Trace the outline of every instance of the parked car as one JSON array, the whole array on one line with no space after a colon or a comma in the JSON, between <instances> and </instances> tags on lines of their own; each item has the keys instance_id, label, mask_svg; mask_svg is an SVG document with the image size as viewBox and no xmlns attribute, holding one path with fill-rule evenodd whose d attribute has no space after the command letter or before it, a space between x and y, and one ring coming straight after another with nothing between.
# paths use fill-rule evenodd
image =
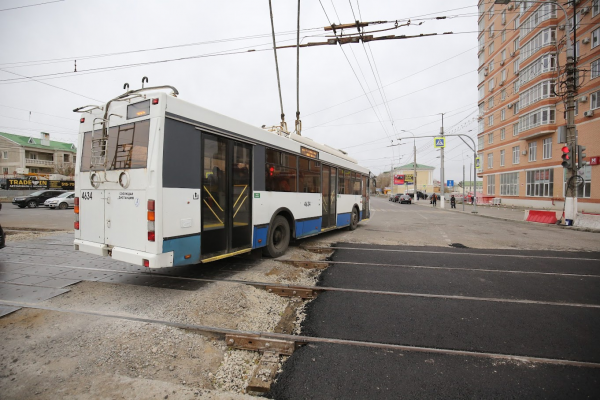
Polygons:
<instances>
[{"instance_id":1,"label":"parked car","mask_svg":"<svg viewBox=\"0 0 600 400\"><path fill-rule=\"evenodd\" d=\"M420 191L417 191L417 195L418 199L426 199L428 195ZM414 193L406 193L413 199L414 199Z\"/></svg>"},{"instance_id":2,"label":"parked car","mask_svg":"<svg viewBox=\"0 0 600 400\"><path fill-rule=\"evenodd\" d=\"M407 194L402 194L401 196L400 194L397 201L401 204L406 203L411 204L412 202L412 201L411 197Z\"/></svg>"},{"instance_id":3,"label":"parked car","mask_svg":"<svg viewBox=\"0 0 600 400\"><path fill-rule=\"evenodd\" d=\"M17 197L13 198L12 204L16 205L20 208L26 208L24 207L34 208L44 204L45 201L51 198L58 196L65 192L58 190L40 190L32 193L26 196Z\"/></svg>"},{"instance_id":4,"label":"parked car","mask_svg":"<svg viewBox=\"0 0 600 400\"><path fill-rule=\"evenodd\" d=\"M1 226L0 227L0 249L4 248L5 246L5 242L6 236Z\"/></svg>"},{"instance_id":5,"label":"parked car","mask_svg":"<svg viewBox=\"0 0 600 400\"><path fill-rule=\"evenodd\" d=\"M65 192L58 196L49 199L44 202L44 205L53 209L58 208L62 210L69 208L74 206L74 198L75 192Z\"/></svg>"},{"instance_id":6,"label":"parked car","mask_svg":"<svg viewBox=\"0 0 600 400\"><path fill-rule=\"evenodd\" d=\"M399 196L400 198L401 194L395 194L390 197L390 200L393 202L398 202L399 200Z\"/></svg>"}]
</instances>

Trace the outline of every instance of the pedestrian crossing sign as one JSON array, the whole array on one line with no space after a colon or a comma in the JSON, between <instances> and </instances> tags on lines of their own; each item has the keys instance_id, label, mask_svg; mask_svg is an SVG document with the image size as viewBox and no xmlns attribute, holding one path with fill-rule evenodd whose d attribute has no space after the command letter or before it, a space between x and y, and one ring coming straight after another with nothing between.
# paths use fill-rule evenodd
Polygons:
<instances>
[{"instance_id":1,"label":"pedestrian crossing sign","mask_svg":"<svg viewBox=\"0 0 600 400\"><path fill-rule=\"evenodd\" d=\"M480 161L480 157L477 157L476 160L476 168L480 169L478 168L480 168L480 163L481 165Z\"/></svg>"},{"instance_id":2,"label":"pedestrian crossing sign","mask_svg":"<svg viewBox=\"0 0 600 400\"><path fill-rule=\"evenodd\" d=\"M435 137L434 140L434 147L437 148L445 148L445 138L443 137Z\"/></svg>"}]
</instances>

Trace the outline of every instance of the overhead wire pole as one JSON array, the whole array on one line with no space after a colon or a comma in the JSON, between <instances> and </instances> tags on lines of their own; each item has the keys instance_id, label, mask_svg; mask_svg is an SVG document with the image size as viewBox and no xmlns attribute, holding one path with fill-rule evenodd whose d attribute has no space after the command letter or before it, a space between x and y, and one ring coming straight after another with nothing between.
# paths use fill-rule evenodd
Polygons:
<instances>
[{"instance_id":1,"label":"overhead wire pole","mask_svg":"<svg viewBox=\"0 0 600 400\"><path fill-rule=\"evenodd\" d=\"M301 135L302 126L301 125L300 115L299 92L299 65L300 43L300 4L301 0L298 0L297 33L297 46L296 44L297 50L297 106L295 126L295 130L296 134Z\"/></svg>"},{"instance_id":2,"label":"overhead wire pole","mask_svg":"<svg viewBox=\"0 0 600 400\"><path fill-rule=\"evenodd\" d=\"M287 132L287 125L285 122L285 114L284 114L282 98L280 80L277 55L277 49L275 35L273 15L272 8L271 0L269 0L270 16L272 28L272 34L273 46L275 61L277 78L279 95L281 112L281 127L283 131Z\"/></svg>"},{"instance_id":3,"label":"overhead wire pole","mask_svg":"<svg viewBox=\"0 0 600 400\"><path fill-rule=\"evenodd\" d=\"M441 208L445 208L445 193L444 172L444 152L445 142L444 140L444 145L441 149L441 167L440 176L441 180L440 185L441 192L440 199L441 203L440 204ZM440 133L443 138L444 134L444 130L443 119L444 113L440 113L442 118L441 123L442 121L442 127L441 125Z\"/></svg>"}]
</instances>

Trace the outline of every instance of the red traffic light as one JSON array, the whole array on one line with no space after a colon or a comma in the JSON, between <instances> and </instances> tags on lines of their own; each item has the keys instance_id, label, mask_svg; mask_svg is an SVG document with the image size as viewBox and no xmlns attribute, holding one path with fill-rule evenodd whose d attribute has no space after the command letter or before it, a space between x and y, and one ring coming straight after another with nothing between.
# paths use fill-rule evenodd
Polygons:
<instances>
[{"instance_id":1,"label":"red traffic light","mask_svg":"<svg viewBox=\"0 0 600 400\"><path fill-rule=\"evenodd\" d=\"M561 147L563 148L561 149L564 154L570 153L569 152L570 150L568 146L564 145L566 146Z\"/></svg>"}]
</instances>

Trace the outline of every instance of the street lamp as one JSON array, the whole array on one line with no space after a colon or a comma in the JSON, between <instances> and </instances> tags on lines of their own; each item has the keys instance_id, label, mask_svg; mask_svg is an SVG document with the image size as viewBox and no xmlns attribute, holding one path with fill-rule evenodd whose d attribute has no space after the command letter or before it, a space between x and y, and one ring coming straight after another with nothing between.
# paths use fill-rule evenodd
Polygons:
<instances>
[{"instance_id":1,"label":"street lamp","mask_svg":"<svg viewBox=\"0 0 600 400\"><path fill-rule=\"evenodd\" d=\"M413 137L413 151L414 155L413 166L413 194L414 194L413 198L416 204L418 202L417 185L417 177L416 164L417 166L416 159L416 137L414 133L410 131L406 130L400 130L403 132L410 133Z\"/></svg>"}]
</instances>

